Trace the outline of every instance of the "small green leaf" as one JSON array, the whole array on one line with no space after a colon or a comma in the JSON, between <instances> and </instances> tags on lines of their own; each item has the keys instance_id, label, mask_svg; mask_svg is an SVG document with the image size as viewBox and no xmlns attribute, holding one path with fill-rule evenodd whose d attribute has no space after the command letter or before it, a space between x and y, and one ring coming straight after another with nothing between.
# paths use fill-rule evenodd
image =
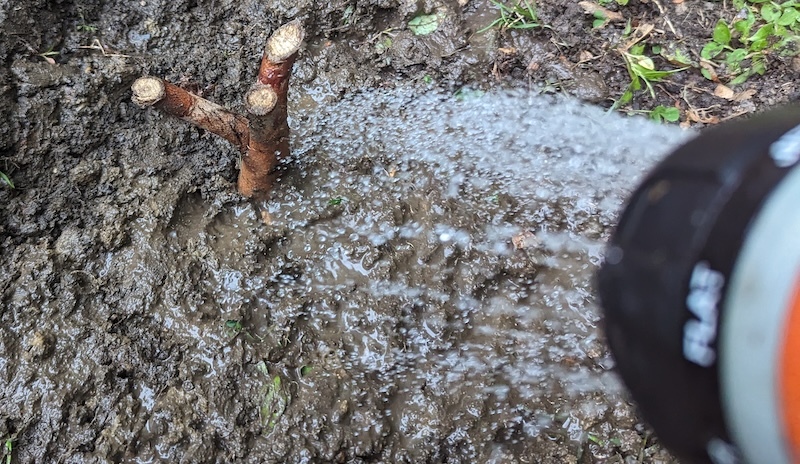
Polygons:
<instances>
[{"instance_id":1,"label":"small green leaf","mask_svg":"<svg viewBox=\"0 0 800 464\"><path fill-rule=\"evenodd\" d=\"M754 57L752 61L751 70L752 72L760 75L764 75L766 71L766 65L763 59L763 56L759 56L758 58Z\"/></svg>"},{"instance_id":2,"label":"small green leaf","mask_svg":"<svg viewBox=\"0 0 800 464\"><path fill-rule=\"evenodd\" d=\"M750 77L749 73L746 72L739 75L728 83L733 86L738 85L743 83Z\"/></svg>"},{"instance_id":3,"label":"small green leaf","mask_svg":"<svg viewBox=\"0 0 800 464\"><path fill-rule=\"evenodd\" d=\"M630 48L629 53L632 55L642 55L644 51L645 47L645 43L640 43Z\"/></svg>"},{"instance_id":4,"label":"small green leaf","mask_svg":"<svg viewBox=\"0 0 800 464\"><path fill-rule=\"evenodd\" d=\"M328 200L328 206L337 206L343 203L343 198L339 197L335 197L337 198L332 198Z\"/></svg>"},{"instance_id":5,"label":"small green leaf","mask_svg":"<svg viewBox=\"0 0 800 464\"><path fill-rule=\"evenodd\" d=\"M306 366L302 366L300 370L300 374L303 378L304 377L310 374L313 369L313 367L308 365L304 365Z\"/></svg>"},{"instance_id":6,"label":"small green leaf","mask_svg":"<svg viewBox=\"0 0 800 464\"><path fill-rule=\"evenodd\" d=\"M770 23L763 26L759 28L757 32L752 36L745 40L749 42L754 42L760 40L765 40L769 38L772 34L774 30L774 25Z\"/></svg>"},{"instance_id":7,"label":"small green leaf","mask_svg":"<svg viewBox=\"0 0 800 464\"><path fill-rule=\"evenodd\" d=\"M480 98L486 93L481 90L473 89L466 87L462 87L453 94L455 98L460 101L472 100Z\"/></svg>"},{"instance_id":8,"label":"small green leaf","mask_svg":"<svg viewBox=\"0 0 800 464\"><path fill-rule=\"evenodd\" d=\"M702 68L701 70L701 74L708 80L714 80L714 76L711 73L711 71L705 68Z\"/></svg>"},{"instance_id":9,"label":"small green leaf","mask_svg":"<svg viewBox=\"0 0 800 464\"><path fill-rule=\"evenodd\" d=\"M733 28L738 32L741 37L749 37L752 26L755 24L755 15L751 12L748 11L748 15L746 19L735 21L733 24Z\"/></svg>"},{"instance_id":10,"label":"small green leaf","mask_svg":"<svg viewBox=\"0 0 800 464\"><path fill-rule=\"evenodd\" d=\"M662 113L662 117L669 122L677 122L680 117L680 110L675 107L666 107Z\"/></svg>"},{"instance_id":11,"label":"small green leaf","mask_svg":"<svg viewBox=\"0 0 800 464\"><path fill-rule=\"evenodd\" d=\"M641 80L638 76L634 76L631 81L629 88L632 92L633 91L641 90L642 86L641 84Z\"/></svg>"},{"instance_id":12,"label":"small green leaf","mask_svg":"<svg viewBox=\"0 0 800 464\"><path fill-rule=\"evenodd\" d=\"M799 12L793 8L784 9L782 14L775 24L782 26L787 26L791 25L797 21L800 16L800 12Z\"/></svg>"},{"instance_id":13,"label":"small green leaf","mask_svg":"<svg viewBox=\"0 0 800 464\"><path fill-rule=\"evenodd\" d=\"M758 52L766 49L770 46L769 40L765 39L762 39L751 42L749 47L751 51Z\"/></svg>"},{"instance_id":14,"label":"small green leaf","mask_svg":"<svg viewBox=\"0 0 800 464\"><path fill-rule=\"evenodd\" d=\"M723 51L724 47L723 45L716 42L710 42L705 45L701 51L701 57L707 60L711 60L717 56Z\"/></svg>"},{"instance_id":15,"label":"small green leaf","mask_svg":"<svg viewBox=\"0 0 800 464\"><path fill-rule=\"evenodd\" d=\"M224 323L227 328L232 330L238 332L242 330L242 325L240 321L236 320L228 320Z\"/></svg>"},{"instance_id":16,"label":"small green leaf","mask_svg":"<svg viewBox=\"0 0 800 464\"><path fill-rule=\"evenodd\" d=\"M658 105L650 112L649 117L654 120L660 122L663 120L669 122L675 122L679 120L680 116L680 110L675 107L666 107L662 105Z\"/></svg>"},{"instance_id":17,"label":"small green leaf","mask_svg":"<svg viewBox=\"0 0 800 464\"><path fill-rule=\"evenodd\" d=\"M276 375L269 384L263 387L261 391L263 398L260 409L261 421L262 426L266 428L268 432L272 431L285 411L289 401L288 393L282 387L281 377Z\"/></svg>"},{"instance_id":18,"label":"small green leaf","mask_svg":"<svg viewBox=\"0 0 800 464\"><path fill-rule=\"evenodd\" d=\"M598 437L592 434L588 434L588 440L602 447L604 446L604 442Z\"/></svg>"},{"instance_id":19,"label":"small green leaf","mask_svg":"<svg viewBox=\"0 0 800 464\"><path fill-rule=\"evenodd\" d=\"M664 56L674 64L691 65L691 58L683 51L679 48L676 48L673 56Z\"/></svg>"},{"instance_id":20,"label":"small green leaf","mask_svg":"<svg viewBox=\"0 0 800 464\"><path fill-rule=\"evenodd\" d=\"M651 70L651 71L655 69L655 65L652 59L648 57L644 56L635 56L635 61L634 65L645 69L646 70Z\"/></svg>"},{"instance_id":21,"label":"small green leaf","mask_svg":"<svg viewBox=\"0 0 800 464\"><path fill-rule=\"evenodd\" d=\"M732 65L737 66L747 57L748 50L739 48L728 53L725 60L728 65Z\"/></svg>"},{"instance_id":22,"label":"small green leaf","mask_svg":"<svg viewBox=\"0 0 800 464\"><path fill-rule=\"evenodd\" d=\"M773 22L781 17L781 9L777 6L771 3L765 3L761 8L761 15L763 19L767 22Z\"/></svg>"},{"instance_id":23,"label":"small green leaf","mask_svg":"<svg viewBox=\"0 0 800 464\"><path fill-rule=\"evenodd\" d=\"M593 13L594 19L592 22L592 29L596 29L605 26L608 21L608 19L602 11L598 10Z\"/></svg>"},{"instance_id":24,"label":"small green leaf","mask_svg":"<svg viewBox=\"0 0 800 464\"><path fill-rule=\"evenodd\" d=\"M0 172L0 181L5 184L12 189L16 188L13 182L9 177L9 176L2 172Z\"/></svg>"},{"instance_id":25,"label":"small green leaf","mask_svg":"<svg viewBox=\"0 0 800 464\"><path fill-rule=\"evenodd\" d=\"M438 12L434 14L426 15L420 15L412 19L408 24L410 30L416 35L429 35L438 29L441 18L441 16Z\"/></svg>"},{"instance_id":26,"label":"small green leaf","mask_svg":"<svg viewBox=\"0 0 800 464\"><path fill-rule=\"evenodd\" d=\"M719 44L724 45L729 45L731 40L731 32L729 27L726 21L720 19L717 23L714 29L712 37L713 41Z\"/></svg>"},{"instance_id":27,"label":"small green leaf","mask_svg":"<svg viewBox=\"0 0 800 464\"><path fill-rule=\"evenodd\" d=\"M615 100L611 108L607 111L612 112L618 109L632 100L633 95L633 91L631 90L629 85L625 92L621 95L619 99Z\"/></svg>"},{"instance_id":28,"label":"small green leaf","mask_svg":"<svg viewBox=\"0 0 800 464\"><path fill-rule=\"evenodd\" d=\"M626 90L626 92L621 96L617 102L617 107L624 105L628 103L632 100L633 96L633 94L632 90Z\"/></svg>"},{"instance_id":29,"label":"small green leaf","mask_svg":"<svg viewBox=\"0 0 800 464\"><path fill-rule=\"evenodd\" d=\"M289 393L286 388L282 388L282 381L280 375L271 376L268 368L264 360L256 364L256 369L264 376L266 381L259 391L261 402L258 409L261 417L261 425L266 429L265 434L273 431L279 420L285 411L290 401Z\"/></svg>"}]
</instances>

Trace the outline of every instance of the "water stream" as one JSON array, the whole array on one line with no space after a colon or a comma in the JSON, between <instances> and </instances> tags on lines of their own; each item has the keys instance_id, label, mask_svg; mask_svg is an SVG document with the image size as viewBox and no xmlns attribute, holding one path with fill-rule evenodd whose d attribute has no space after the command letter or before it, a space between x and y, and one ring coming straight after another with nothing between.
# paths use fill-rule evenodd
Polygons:
<instances>
[{"instance_id":1,"label":"water stream","mask_svg":"<svg viewBox=\"0 0 800 464\"><path fill-rule=\"evenodd\" d=\"M265 275L242 276L235 265L221 270L207 291L228 306L235 297L250 301L251 330L264 336L280 328L292 343L309 343L303 363L340 376L330 393L346 403L363 444L390 433L396 439L393 460L410 462L444 453L486 457L485 440L491 438L491 457L531 455L531 439L562 434L575 443L585 442L589 434L612 438L632 413L615 422L614 411L629 408L602 339L592 281L605 242L626 197L646 170L688 134L674 127L661 126L640 118L625 118L567 100L529 94L463 92L457 96L406 90L357 94L293 118L295 158L273 200L264 205L270 227L286 231L280 243L281 268L265 281ZM230 218L212 228L216 240L238 241L241 228ZM252 210L246 220L254 221L259 214ZM312 379L300 383L319 388Z\"/></svg>"},{"instance_id":2,"label":"water stream","mask_svg":"<svg viewBox=\"0 0 800 464\"><path fill-rule=\"evenodd\" d=\"M92 234L120 234L119 248L94 256L81 230L67 227L51 251L35 248L28 251L32 264L20 270L6 314L8 336L0 339L2 350L19 350L22 361L5 363L3 409L14 417L63 418L20 423L19 457L35 461L44 454L31 444L40 436L67 436L74 456L132 462L195 460L278 462L574 462L588 449L598 461L617 454L639 456L645 431L628 402L602 338L592 280L618 212L635 183L663 155L689 135L681 130L552 97L522 93L437 92L405 89L356 93L332 104L293 108L293 155L271 200L255 206L217 188L200 193L192 185L197 169L187 165L161 184L157 172L122 166L134 181L116 186L118 206L97 211L127 211ZM51 293L42 275L69 264L75 258L81 269L63 273L58 294ZM201 162L220 156L205 152L192 155ZM40 309L38 317L22 317L32 306Z\"/></svg>"}]
</instances>

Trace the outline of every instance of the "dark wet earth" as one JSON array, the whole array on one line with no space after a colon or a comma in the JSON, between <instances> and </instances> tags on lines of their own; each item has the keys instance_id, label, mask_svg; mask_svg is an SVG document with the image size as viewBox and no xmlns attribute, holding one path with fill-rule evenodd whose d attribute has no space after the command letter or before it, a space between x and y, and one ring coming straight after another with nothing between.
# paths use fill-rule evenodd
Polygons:
<instances>
[{"instance_id":1,"label":"dark wet earth","mask_svg":"<svg viewBox=\"0 0 800 464\"><path fill-rule=\"evenodd\" d=\"M689 133L640 118L626 118L532 89L552 73L565 93L608 107L619 86L611 69L582 69L550 54L582 34L565 32L588 20L564 2L545 2L541 11L561 35L558 42L543 34L473 34L497 16L489 2L421 1L140 1L134 2L0 1L0 156L0 167L16 188L0 185L0 442L12 462L232 462L673 463L628 401L603 339L592 279L624 198L647 168ZM236 110L254 77L265 38L281 23L300 18L310 35L296 66L290 103L293 153L270 200L253 204L235 193L237 153L223 141L130 102L130 82L144 74L159 75ZM421 13L438 15L439 27L428 35L414 35L407 23ZM512 61L496 59L509 40L523 53ZM790 97L765 87L763 96L780 103ZM544 65L530 68L534 56Z\"/></svg>"}]
</instances>

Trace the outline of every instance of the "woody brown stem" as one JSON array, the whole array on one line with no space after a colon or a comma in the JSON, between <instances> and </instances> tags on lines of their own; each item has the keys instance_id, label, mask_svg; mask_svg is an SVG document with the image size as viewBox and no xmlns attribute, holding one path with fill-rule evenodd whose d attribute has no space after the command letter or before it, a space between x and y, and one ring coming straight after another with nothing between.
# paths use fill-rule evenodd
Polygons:
<instances>
[{"instance_id":1,"label":"woody brown stem","mask_svg":"<svg viewBox=\"0 0 800 464\"><path fill-rule=\"evenodd\" d=\"M246 151L249 144L249 130L247 118L229 111L223 107L191 93L159 78L153 77L143 77L136 80L132 85L134 103L143 108L152 106L170 115L178 117L224 138L242 151Z\"/></svg>"},{"instance_id":2,"label":"woody brown stem","mask_svg":"<svg viewBox=\"0 0 800 464\"><path fill-rule=\"evenodd\" d=\"M289 156L289 132L287 106L289 81L291 70L304 36L304 31L299 22L295 21L282 26L276 30L269 39L262 59L256 83L245 98L249 116L250 141L246 153L243 157L238 183L238 187L241 194L248 197L261 197L271 189L275 176L275 170L280 160Z\"/></svg>"},{"instance_id":3,"label":"woody brown stem","mask_svg":"<svg viewBox=\"0 0 800 464\"><path fill-rule=\"evenodd\" d=\"M271 188L279 161L289 155L289 130L287 118L287 95L291 70L304 36L302 25L295 21L278 28L269 39L261 63L257 80L246 96L245 104L250 118L239 115L163 80L155 77L141 77L132 84L133 101L141 107L154 107L166 113L180 118L225 138L243 152L238 181L239 192L246 197L264 198Z\"/></svg>"}]
</instances>

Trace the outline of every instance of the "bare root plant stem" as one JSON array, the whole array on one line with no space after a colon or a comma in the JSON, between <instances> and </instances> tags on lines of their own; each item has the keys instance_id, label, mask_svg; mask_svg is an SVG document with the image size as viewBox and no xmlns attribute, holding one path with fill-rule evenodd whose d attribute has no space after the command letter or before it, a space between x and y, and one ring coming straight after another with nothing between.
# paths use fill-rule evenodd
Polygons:
<instances>
[{"instance_id":1,"label":"bare root plant stem","mask_svg":"<svg viewBox=\"0 0 800 464\"><path fill-rule=\"evenodd\" d=\"M243 153L237 185L239 192L246 197L263 198L269 193L274 183L279 162L290 154L287 104L289 83L292 67L304 38L304 31L299 22L295 21L279 27L269 38L261 63L256 81L245 96L245 105L248 117L230 111L219 105L204 99L162 79L148 76L137 79L132 86L132 101L142 108L153 107L165 113L182 119L224 138L239 149Z\"/></svg>"},{"instance_id":2,"label":"bare root plant stem","mask_svg":"<svg viewBox=\"0 0 800 464\"><path fill-rule=\"evenodd\" d=\"M262 58L256 83L252 87L246 99L251 135L247 152L243 158L238 181L238 189L245 197L260 196L270 191L276 175L275 171L281 159L289 157L289 133L287 104L289 83L292 67L304 37L304 31L299 22L293 21L278 28L269 38Z\"/></svg>"}]
</instances>

